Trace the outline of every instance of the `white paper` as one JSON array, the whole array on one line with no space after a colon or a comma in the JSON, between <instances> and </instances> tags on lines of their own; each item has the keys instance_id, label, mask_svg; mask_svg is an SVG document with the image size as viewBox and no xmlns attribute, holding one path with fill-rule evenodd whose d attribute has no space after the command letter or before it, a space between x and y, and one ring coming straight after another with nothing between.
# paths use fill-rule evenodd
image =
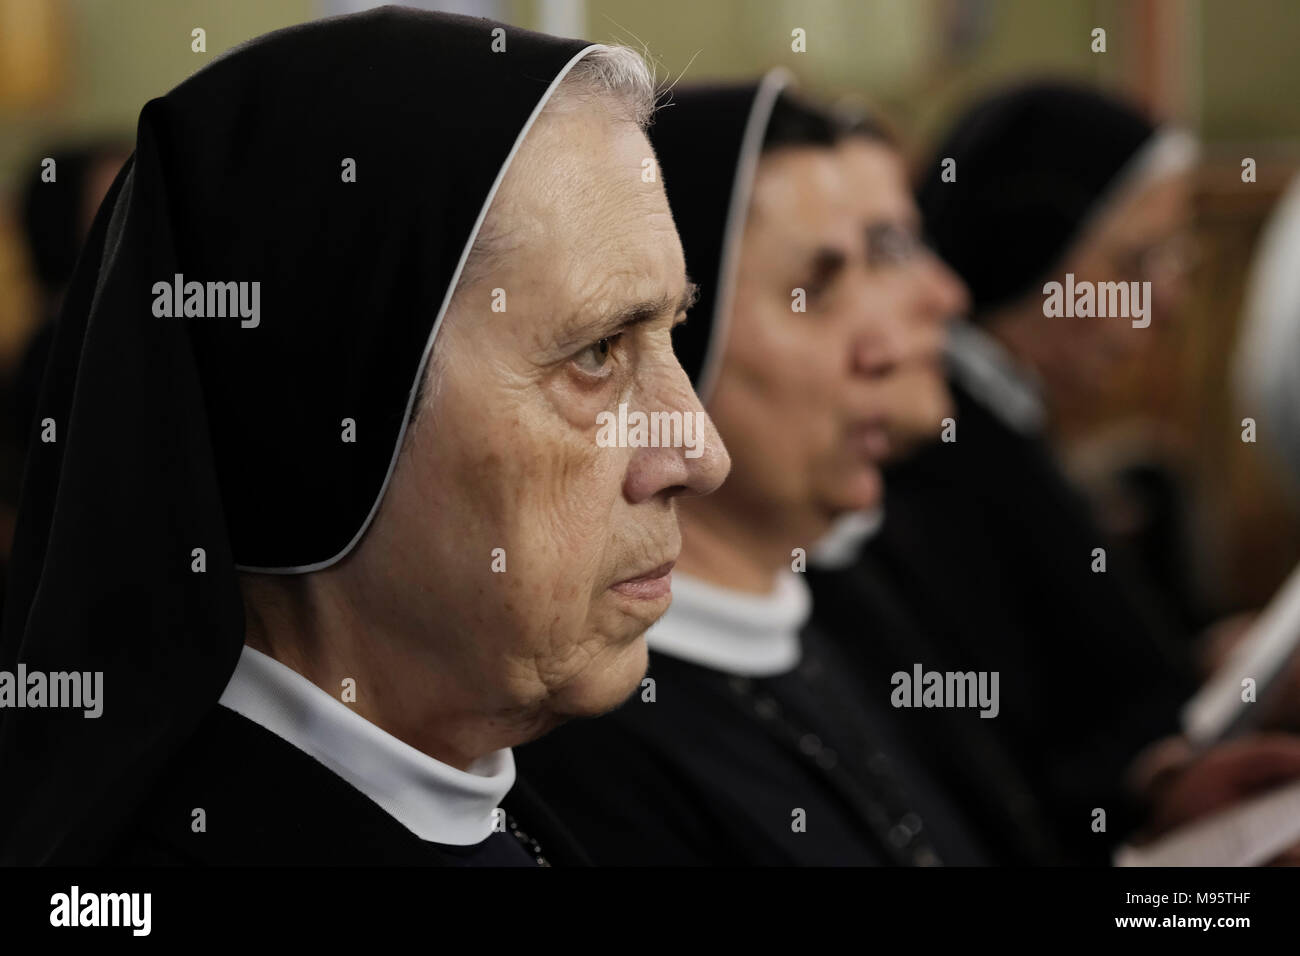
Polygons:
<instances>
[{"instance_id":1,"label":"white paper","mask_svg":"<svg viewBox=\"0 0 1300 956\"><path fill-rule=\"evenodd\" d=\"M1181 717L1185 735L1193 745L1204 747L1221 740L1247 708L1260 706L1274 680L1283 673L1300 644L1300 567L1297 567L1224 663L1183 708ZM1252 703L1242 701L1242 681L1246 677L1256 681L1257 700Z\"/></svg>"},{"instance_id":2,"label":"white paper","mask_svg":"<svg viewBox=\"0 0 1300 956\"><path fill-rule=\"evenodd\" d=\"M1114 854L1115 866L1179 867L1188 866L1232 867L1261 865L1300 841L1300 781L1295 781L1180 828L1142 847L1121 846Z\"/></svg>"}]
</instances>

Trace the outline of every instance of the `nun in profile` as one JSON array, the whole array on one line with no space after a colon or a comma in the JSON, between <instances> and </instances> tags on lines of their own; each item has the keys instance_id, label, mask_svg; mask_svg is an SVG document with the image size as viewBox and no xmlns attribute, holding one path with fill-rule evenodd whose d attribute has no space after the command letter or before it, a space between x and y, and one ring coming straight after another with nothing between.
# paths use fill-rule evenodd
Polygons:
<instances>
[{"instance_id":1,"label":"nun in profile","mask_svg":"<svg viewBox=\"0 0 1300 956\"><path fill-rule=\"evenodd\" d=\"M886 518L858 563L886 587L936 645L971 669L1000 671L1004 702L997 729L1058 825L1055 836L1071 859L1104 863L1112 847L1076 822L1098 806L1111 807L1109 833L1128 833L1145 815L1123 779L1150 742L1178 732L1177 711L1196 687L1182 649L1184 631L1140 584L1080 491L1067 477L1050 442L1050 419L1071 400L1103 393L1118 372L1167 326L1185 280L1187 196L1197 147L1185 132L1157 125L1124 102L1085 88L1037 81L997 91L964 112L925 165L917 200L931 243L970 289L971 320L951 323L947 353L956 429L942 442L937 428L909 455L886 469ZM1151 280L1151 327L1135 327L1129 317L1044 316L1042 285L1069 272L1080 282ZM942 160L956 159L957 181L944 181ZM1094 570L1098 547L1106 549L1106 574ZM1080 143L1078 129L1096 130L1098 135Z\"/></svg>"},{"instance_id":2,"label":"nun in profile","mask_svg":"<svg viewBox=\"0 0 1300 956\"><path fill-rule=\"evenodd\" d=\"M917 195L931 242L971 289L970 321L953 325L950 350L964 422L947 451L960 455L964 472L1032 454L1045 453L1055 480L1044 479L1040 498L1052 493L1059 500L1022 509L1042 519L1045 539L1058 530L1051 513L1089 509L1081 519L1094 548L1106 537L1108 575L1125 577L1149 624L1181 656L1190 636L1213 620L1191 570L1186 483L1179 478L1177 442L1137 414L1084 442L1071 439L1070 427L1112 403L1117 383L1149 374L1150 357L1170 342L1198 255L1192 223L1192 190L1200 145L1189 131L1147 115L1124 99L1073 83L1043 80L1000 88L967 108L947 131L924 167ZM1074 566L1073 541L1068 550L1043 555L1042 565L1064 575ZM958 171L953 182L944 170L950 160ZM1070 597L1052 594L1065 607ZM1107 617L1132 615L1122 608Z\"/></svg>"},{"instance_id":3,"label":"nun in profile","mask_svg":"<svg viewBox=\"0 0 1300 956\"><path fill-rule=\"evenodd\" d=\"M178 863L529 865L584 862L585 856L516 771L511 749L569 717L610 709L632 692L647 667L643 631L666 610L679 541L674 498L713 490L729 463L711 424L694 456L677 447L597 447L597 416L622 402L691 414L700 407L670 341L693 292L662 185L642 179L654 83L636 54L462 17L385 8L278 31L232 51L142 110L135 151L100 209L57 327L25 484L0 664L8 672L102 674L102 715L36 703L0 711L0 861L13 864Z\"/></svg>"}]
</instances>

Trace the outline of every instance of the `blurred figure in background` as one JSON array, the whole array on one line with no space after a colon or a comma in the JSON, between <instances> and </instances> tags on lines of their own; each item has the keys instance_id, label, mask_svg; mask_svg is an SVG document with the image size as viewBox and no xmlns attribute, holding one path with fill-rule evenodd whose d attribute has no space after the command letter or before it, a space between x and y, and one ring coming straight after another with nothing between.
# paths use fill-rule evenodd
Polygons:
<instances>
[{"instance_id":1,"label":"blurred figure in background","mask_svg":"<svg viewBox=\"0 0 1300 956\"><path fill-rule=\"evenodd\" d=\"M1251 264L1232 372L1237 409L1241 418L1255 421L1256 444L1242 447L1262 449L1282 478L1293 506L1300 505L1300 175L1293 178L1267 221ZM1199 663L1209 673L1224 663L1246 631L1225 626L1207 633ZM1268 706L1260 722L1300 731L1300 694L1292 693ZM1300 690L1300 658L1290 668L1290 686Z\"/></svg>"},{"instance_id":2,"label":"blurred figure in background","mask_svg":"<svg viewBox=\"0 0 1300 956\"><path fill-rule=\"evenodd\" d=\"M1123 576L1122 562L1055 461L1047 436L1049 380L1063 393L1094 387L1139 336L1157 331L1179 289L1153 290L1151 329L1136 329L1124 318L1045 318L1041 288L1046 278L1071 270L1078 280L1119 281L1171 251L1180 234L1190 146L1181 136L1161 134L1129 109L1087 90L1039 85L996 95L969 112L938 151L918 199L935 247L967 282L976 324L955 323L950 342L955 424L944 441L935 424L916 419L927 445L887 470L883 528L822 601L839 592L844 615L866 603L904 620L929 639L931 652L972 671L1000 671L1003 702L997 731L1057 826L1055 836L1071 858L1103 862L1107 849L1086 824L1092 807L1110 807L1112 833L1124 833L1146 812L1124 780L1139 753L1154 740L1177 730L1177 709L1195 687L1180 646L1182 631ZM1061 380L1072 348L1089 370ZM944 158L956 158L956 182L942 180ZM863 168L859 191L880 191ZM1095 132L1098 147L1079 137L1079 129Z\"/></svg>"},{"instance_id":3,"label":"blurred figure in background","mask_svg":"<svg viewBox=\"0 0 1300 956\"><path fill-rule=\"evenodd\" d=\"M941 351L950 322L969 308L967 288L922 240L922 226L899 142L883 123L863 111L843 111L846 133L836 148L847 191L847 202L866 245L866 266L872 290L881 297L906 334L922 345L918 360L896 365L889 416L889 460L905 458L932 440L955 410ZM879 530L853 514L840 519L814 552L807 575L814 598L814 622L831 635L852 665L865 695L888 700L894 689L893 676L921 662L927 671L956 671L962 663L959 652L927 633L927 623L901 600L890 577L859 553L867 537ZM1032 778L1016 765L1001 735L1004 718L983 719L974 711L927 708L896 712L920 742L936 772L985 833L996 834L996 862L1023 864L1066 863L1071 857L1051 834L1046 818L1051 809L1034 792ZM930 601L946 601L947 581L929 578L916 584L929 591ZM895 482L887 471L883 517L887 522ZM983 626L976 617L968 622L976 632ZM924 552L931 541L911 542Z\"/></svg>"},{"instance_id":4,"label":"blurred figure in background","mask_svg":"<svg viewBox=\"0 0 1300 956\"><path fill-rule=\"evenodd\" d=\"M1267 223L1253 261L1233 371L1235 390L1242 415L1254 418L1258 425L1257 441L1268 450L1281 466L1294 500L1300 501L1300 177L1294 178Z\"/></svg>"},{"instance_id":5,"label":"blurred figure in background","mask_svg":"<svg viewBox=\"0 0 1300 956\"><path fill-rule=\"evenodd\" d=\"M966 376L973 393L989 400L1022 430L1043 433L1094 500L1094 514L1111 538L1110 561L1128 561L1130 576L1141 575L1146 600L1181 633L1191 633L1208 623L1208 611L1191 580L1184 482L1177 452L1157 428L1131 418L1110 439L1074 449L1063 445L1053 426L1062 416L1100 404L1163 343L1167 344L1196 254L1191 228L1191 175L1198 153L1197 143L1185 130L1157 126L1131 106L1093 90L1052 81L1016 86L987 97L961 116L933 154L918 195L935 248L972 288L972 323L956 327L952 345L959 365L977 370ZM1094 307L1047 315L1045 282L1061 282L1063 298L1074 288L1094 287L1098 294ZM1130 296L1125 316L1103 317L1102 283L1121 283L1126 291L1149 290L1140 307Z\"/></svg>"},{"instance_id":6,"label":"blurred figure in background","mask_svg":"<svg viewBox=\"0 0 1300 956\"><path fill-rule=\"evenodd\" d=\"M917 457L920 486L908 485L908 465L886 470L884 555L871 548L855 562L840 560L809 571L816 625L837 637L869 697L888 695L899 674L999 671L1001 710L991 721L948 706L904 711L909 733L926 742L927 755L983 833L995 833L1000 858L1033 863L1106 863L1117 844L1145 823L1148 836L1296 773L1300 744L1294 738L1257 736L1220 746L1197 759L1177 737L1157 738L1176 729L1177 707L1192 687L1115 580L1101 573L1083 580L1065 563L1087 529L1087 516L1041 449L1003 425L958 384L957 444L917 450L937 433L949 402L941 368L915 361L906 368L906 405L891 408L891 458ZM859 121L838 148L854 208L868 241L869 255L873 289L884 293L907 329L927 338L968 305L964 287L920 241L917 213L896 144ZM1163 173L1181 177L1181 146L1175 141L1173 156L1160 155L1146 170L1164 190ZM1104 832L1092 829L1096 807L1108 812ZM903 549L904 564L890 562L889 544ZM1094 263L1105 257L1094 245L1086 249ZM899 526L910 527L912 536L898 540Z\"/></svg>"}]
</instances>

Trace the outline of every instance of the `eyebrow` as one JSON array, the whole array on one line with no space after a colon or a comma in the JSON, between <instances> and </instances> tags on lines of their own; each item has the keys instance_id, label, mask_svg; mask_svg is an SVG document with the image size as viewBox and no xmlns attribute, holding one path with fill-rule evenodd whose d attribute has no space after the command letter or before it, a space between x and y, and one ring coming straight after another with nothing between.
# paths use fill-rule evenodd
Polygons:
<instances>
[{"instance_id":1,"label":"eyebrow","mask_svg":"<svg viewBox=\"0 0 1300 956\"><path fill-rule=\"evenodd\" d=\"M687 311L699 297L699 286L685 274L682 294L678 298L668 294L627 305L594 321L575 326L566 338L570 337L576 342L606 337L628 327L647 322L666 314L676 315Z\"/></svg>"},{"instance_id":2,"label":"eyebrow","mask_svg":"<svg viewBox=\"0 0 1300 956\"><path fill-rule=\"evenodd\" d=\"M828 247L822 247L815 250L812 255L803 261L799 268L804 275L811 276L814 281L828 279L840 271L847 265L848 257L842 249Z\"/></svg>"}]
</instances>

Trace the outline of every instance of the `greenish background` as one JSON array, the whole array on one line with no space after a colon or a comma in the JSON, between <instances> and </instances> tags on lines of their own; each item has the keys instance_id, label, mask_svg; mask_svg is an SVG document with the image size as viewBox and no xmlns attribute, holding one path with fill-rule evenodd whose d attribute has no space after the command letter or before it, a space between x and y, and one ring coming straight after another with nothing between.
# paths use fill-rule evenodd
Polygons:
<instances>
[{"instance_id":1,"label":"greenish background","mask_svg":"<svg viewBox=\"0 0 1300 956\"><path fill-rule=\"evenodd\" d=\"M656 0L488 0L479 7L524 27L576 21L589 39L645 46L665 79L745 76L779 63L792 67L810 87L832 93L860 92L887 109L902 128L924 142L973 93L998 80L1035 71L1090 78L1112 89L1132 86L1146 55L1132 27L1148 11L1164 17L1161 36L1182 51L1171 82L1177 90L1171 110L1212 143L1249 142L1289 149L1300 140L1300 70L1296 64L1300 35L1300 3L1295 0ZM0 192L14 184L21 164L53 137L105 131L131 132L140 107L231 46L266 31L331 12L345 0L34 0L59 9L64 45L58 87L42 101L0 112ZM1108 53L1092 54L1089 33L1096 25L1108 29ZM208 53L190 51L190 30L197 25L207 29ZM791 53L789 32L796 26L808 31L808 52ZM969 24L963 39L954 39L953 17Z\"/></svg>"}]
</instances>

